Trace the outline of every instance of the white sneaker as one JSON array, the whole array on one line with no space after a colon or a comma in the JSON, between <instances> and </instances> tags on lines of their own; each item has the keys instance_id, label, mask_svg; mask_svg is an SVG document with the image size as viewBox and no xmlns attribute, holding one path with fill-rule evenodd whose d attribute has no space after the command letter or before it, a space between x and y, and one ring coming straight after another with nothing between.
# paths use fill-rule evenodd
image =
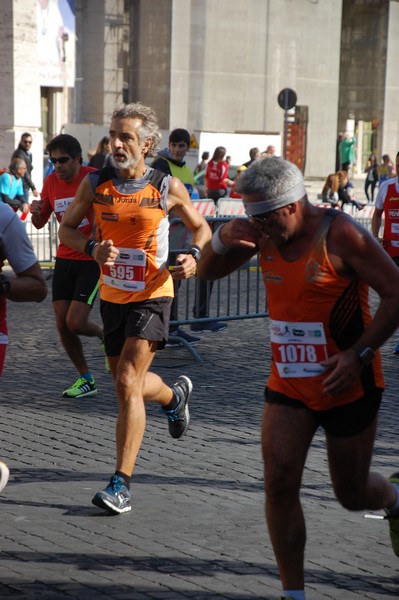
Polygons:
<instances>
[{"instance_id":1,"label":"white sneaker","mask_svg":"<svg viewBox=\"0 0 399 600\"><path fill-rule=\"evenodd\" d=\"M0 461L0 492L4 489L8 481L9 477L9 470L7 466L4 462Z\"/></svg>"}]
</instances>

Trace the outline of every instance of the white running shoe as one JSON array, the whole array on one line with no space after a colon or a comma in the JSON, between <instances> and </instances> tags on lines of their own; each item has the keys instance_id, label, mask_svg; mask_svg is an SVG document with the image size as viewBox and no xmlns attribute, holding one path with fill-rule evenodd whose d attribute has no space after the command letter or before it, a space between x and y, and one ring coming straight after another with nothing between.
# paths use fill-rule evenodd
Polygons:
<instances>
[{"instance_id":1,"label":"white running shoe","mask_svg":"<svg viewBox=\"0 0 399 600\"><path fill-rule=\"evenodd\" d=\"M0 461L0 492L4 489L8 481L9 477L9 470L7 466L4 462Z\"/></svg>"}]
</instances>

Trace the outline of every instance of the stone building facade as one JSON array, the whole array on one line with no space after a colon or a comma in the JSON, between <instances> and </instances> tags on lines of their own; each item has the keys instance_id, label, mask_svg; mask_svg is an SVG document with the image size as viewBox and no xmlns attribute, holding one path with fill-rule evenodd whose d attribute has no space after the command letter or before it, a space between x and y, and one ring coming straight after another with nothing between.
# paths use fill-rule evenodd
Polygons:
<instances>
[{"instance_id":1,"label":"stone building facade","mask_svg":"<svg viewBox=\"0 0 399 600\"><path fill-rule=\"evenodd\" d=\"M2 102L0 106L0 166L5 166L23 131L30 131L34 138L34 164L40 167L43 144L70 123L93 124L106 128L113 108L124 102L140 100L156 108L162 130L182 126L192 131L237 132L283 132L284 113L276 99L283 88L293 89L297 96L298 114L306 115L306 176L322 176L334 170L337 132L353 127L358 135L358 172L369 150L395 155L399 147L399 113L396 106L399 89L399 72L395 61L399 48L399 0L217 0L68 0L69 8L74 11L76 29L74 81L57 87L41 86L37 71L37 6L44 10L48 3L67 0L3 0L0 4L0 31ZM72 49L70 38L65 41L66 53Z\"/></svg>"}]
</instances>

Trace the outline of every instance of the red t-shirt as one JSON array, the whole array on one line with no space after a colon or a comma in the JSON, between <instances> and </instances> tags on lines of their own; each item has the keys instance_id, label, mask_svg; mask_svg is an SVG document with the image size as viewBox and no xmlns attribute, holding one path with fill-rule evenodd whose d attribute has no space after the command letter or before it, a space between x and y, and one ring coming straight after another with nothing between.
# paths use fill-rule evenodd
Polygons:
<instances>
[{"instance_id":1,"label":"red t-shirt","mask_svg":"<svg viewBox=\"0 0 399 600\"><path fill-rule=\"evenodd\" d=\"M81 182L88 173L97 170L88 166L81 166L78 176L71 182L66 182L59 179L55 173L51 173L45 180L41 194L41 199L44 205L40 213L44 216L49 216L53 210L59 223L60 222L68 206L74 198ZM66 259L83 260L93 260L92 258L71 248L60 242L57 252L57 257ZM89 214L84 218L79 226L79 231L89 238L92 237L94 218L94 213L92 209Z\"/></svg>"},{"instance_id":2,"label":"red t-shirt","mask_svg":"<svg viewBox=\"0 0 399 600\"><path fill-rule=\"evenodd\" d=\"M222 181L228 177L228 164L224 162L209 161L206 170L205 178L208 189L216 190L221 189L227 189L227 183Z\"/></svg>"}]
</instances>

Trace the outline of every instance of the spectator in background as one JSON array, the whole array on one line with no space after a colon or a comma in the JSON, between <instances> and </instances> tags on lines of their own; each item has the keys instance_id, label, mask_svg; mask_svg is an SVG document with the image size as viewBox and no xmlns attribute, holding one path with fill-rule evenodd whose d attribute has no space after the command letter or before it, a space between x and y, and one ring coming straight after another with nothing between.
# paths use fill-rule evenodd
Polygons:
<instances>
[{"instance_id":1,"label":"spectator in background","mask_svg":"<svg viewBox=\"0 0 399 600\"><path fill-rule=\"evenodd\" d=\"M89 148L87 151L86 155L87 159L88 160L84 161L83 162L84 165L88 165L91 160L95 155L96 154L96 150Z\"/></svg>"},{"instance_id":2,"label":"spectator in background","mask_svg":"<svg viewBox=\"0 0 399 600\"><path fill-rule=\"evenodd\" d=\"M329 203L334 207L340 207L338 192L339 186L339 181L337 173L330 173L327 177L325 182L321 193L323 202Z\"/></svg>"},{"instance_id":3,"label":"spectator in background","mask_svg":"<svg viewBox=\"0 0 399 600\"><path fill-rule=\"evenodd\" d=\"M25 216L29 211L29 204L26 199L23 187L23 178L26 171L26 162L21 158L14 158L11 162L8 172L3 173L0 177L0 198L2 202L9 205L16 212L19 208Z\"/></svg>"},{"instance_id":4,"label":"spectator in background","mask_svg":"<svg viewBox=\"0 0 399 600\"><path fill-rule=\"evenodd\" d=\"M96 149L94 156L91 157L88 164L96 169L100 169L108 166L112 166L110 140L108 136L104 136L99 142Z\"/></svg>"},{"instance_id":5,"label":"spectator in background","mask_svg":"<svg viewBox=\"0 0 399 600\"><path fill-rule=\"evenodd\" d=\"M344 204L351 204L355 206L358 210L362 210L365 206L356 200L354 191L354 187L352 183L349 179L346 171L342 170L337 172L338 181L339 185L338 189L339 205L342 211L344 208Z\"/></svg>"},{"instance_id":6,"label":"spectator in background","mask_svg":"<svg viewBox=\"0 0 399 600\"><path fill-rule=\"evenodd\" d=\"M225 160L226 152L226 147L218 146L215 150L211 159L208 163L205 176L205 185L207 197L213 200L216 204L219 199L224 197L227 195L228 185L232 185L233 181L228 178L228 165Z\"/></svg>"},{"instance_id":7,"label":"spectator in background","mask_svg":"<svg viewBox=\"0 0 399 600\"><path fill-rule=\"evenodd\" d=\"M242 198L241 193L239 193L236 189L238 180L240 176L240 175L248 168L243 165L242 165L237 168L237 169L233 184L231 188L229 197L234 199L238 199Z\"/></svg>"},{"instance_id":8,"label":"spectator in background","mask_svg":"<svg viewBox=\"0 0 399 600\"><path fill-rule=\"evenodd\" d=\"M209 160L210 154L208 151L206 151L202 153L201 158L201 162L195 167L194 171L194 175L195 175L200 172L206 170L207 165Z\"/></svg>"},{"instance_id":9,"label":"spectator in background","mask_svg":"<svg viewBox=\"0 0 399 600\"><path fill-rule=\"evenodd\" d=\"M261 157L264 158L275 156L276 152L276 149L274 145L268 145L264 153L262 153Z\"/></svg>"},{"instance_id":10,"label":"spectator in background","mask_svg":"<svg viewBox=\"0 0 399 600\"><path fill-rule=\"evenodd\" d=\"M374 192L379 179L378 172L378 160L376 154L371 154L366 164L365 171L366 175L365 186L364 188L367 201L373 203L374 201ZM371 186L371 199L369 193L369 189Z\"/></svg>"},{"instance_id":11,"label":"spectator in background","mask_svg":"<svg viewBox=\"0 0 399 600\"><path fill-rule=\"evenodd\" d=\"M323 202L329 202L333 207L337 207L342 210L345 204L353 204L360 211L364 206L355 199L353 184L349 181L347 172L343 171L339 171L328 175L322 190L322 196Z\"/></svg>"},{"instance_id":12,"label":"spectator in background","mask_svg":"<svg viewBox=\"0 0 399 600\"><path fill-rule=\"evenodd\" d=\"M32 190L34 197L38 197L38 192L31 178L31 174L33 169L32 159L32 155L30 151L32 143L32 137L30 133L26 132L22 134L19 145L12 155L12 159L16 158L20 158L24 160L26 166L26 170L23 179L23 187L25 199L25 203L29 203L29 191Z\"/></svg>"},{"instance_id":13,"label":"spectator in background","mask_svg":"<svg viewBox=\"0 0 399 600\"><path fill-rule=\"evenodd\" d=\"M382 162L378 169L379 182L379 186L385 181L395 176L395 171L393 163L388 154L384 154L382 157Z\"/></svg>"},{"instance_id":14,"label":"spectator in background","mask_svg":"<svg viewBox=\"0 0 399 600\"><path fill-rule=\"evenodd\" d=\"M250 160L243 164L243 166L247 167L247 168L252 165L255 161L259 159L261 155L259 148L255 147L252 147L249 152Z\"/></svg>"},{"instance_id":15,"label":"spectator in background","mask_svg":"<svg viewBox=\"0 0 399 600\"><path fill-rule=\"evenodd\" d=\"M348 172L354 162L355 158L354 145L355 147L355 137L350 134L349 132L345 132L344 136L342 140L339 145L339 157L341 165L341 170Z\"/></svg>"},{"instance_id":16,"label":"spectator in background","mask_svg":"<svg viewBox=\"0 0 399 600\"><path fill-rule=\"evenodd\" d=\"M191 140L190 133L185 129L179 128L174 130L170 133L168 147L160 152L151 164L151 167L168 175L176 177L184 184L191 198L194 188L194 176L184 159L186 154L189 149ZM182 328L175 325L169 325L169 336L166 346L181 346L181 339L192 345L199 342L200 338L190 335ZM174 287L174 297L171 308L170 317L171 321L178 320L178 293L181 283L181 279L174 279L173 283ZM176 265L176 254L173 252L169 254L169 264L173 266ZM176 225L172 224L170 228L170 240L176 230ZM188 229L185 229L187 239L189 234ZM172 242L169 247L173 247ZM173 220L173 211L171 217Z\"/></svg>"},{"instance_id":17,"label":"spectator in background","mask_svg":"<svg viewBox=\"0 0 399 600\"><path fill-rule=\"evenodd\" d=\"M173 130L169 136L168 147L159 152L155 159L150 166L155 169L178 178L185 186L191 198L194 187L194 177L192 172L184 160L186 154L190 147L190 133L185 129L179 128Z\"/></svg>"},{"instance_id":18,"label":"spectator in background","mask_svg":"<svg viewBox=\"0 0 399 600\"><path fill-rule=\"evenodd\" d=\"M336 142L336 160L335 158L336 165L335 172L339 171L341 168L340 156L339 152L339 148L340 144L344 137L344 132L339 132Z\"/></svg>"}]
</instances>

